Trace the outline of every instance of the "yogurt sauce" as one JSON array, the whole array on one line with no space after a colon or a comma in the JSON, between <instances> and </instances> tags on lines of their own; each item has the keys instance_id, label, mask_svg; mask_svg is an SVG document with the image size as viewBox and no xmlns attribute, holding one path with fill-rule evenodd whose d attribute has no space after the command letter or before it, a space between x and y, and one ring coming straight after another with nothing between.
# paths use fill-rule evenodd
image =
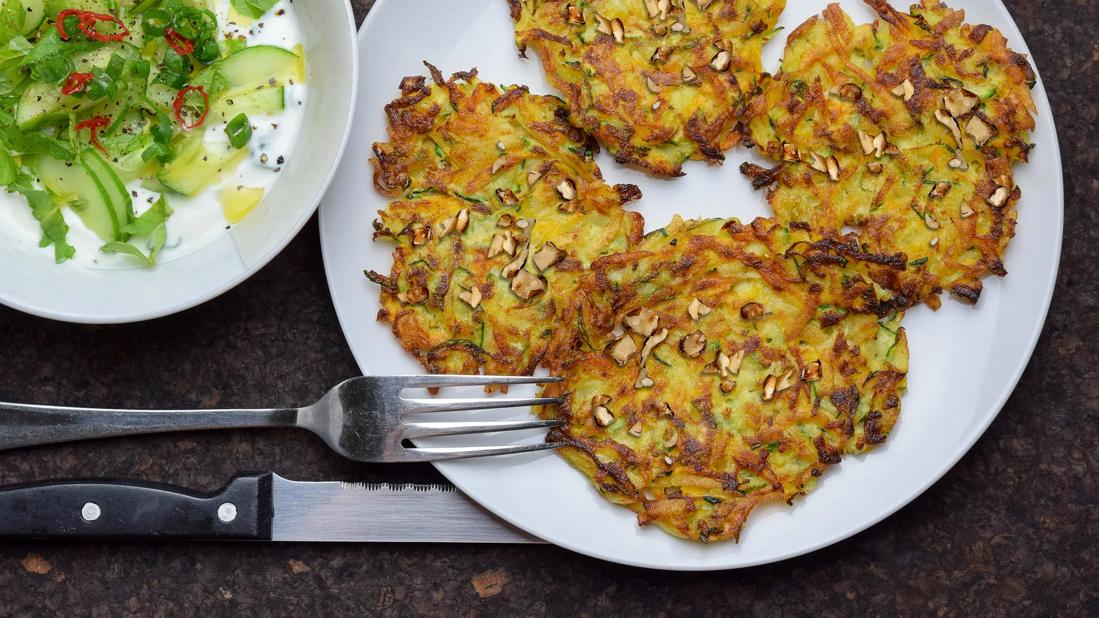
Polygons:
<instances>
[{"instance_id":1,"label":"yogurt sauce","mask_svg":"<svg viewBox=\"0 0 1099 618\"><path fill-rule=\"evenodd\" d=\"M240 186L263 188L268 193L289 161L303 121L306 87L302 84L287 84L284 110L277 114L249 115L254 134L247 147L251 153L235 170L223 172L220 179L198 195L190 197L167 193L167 201L174 212L167 222L167 240L158 258L158 264L177 259L201 249L228 232L231 226L225 219L219 197L221 188ZM289 0L281 0L264 16L252 23L237 23L230 16L229 0L219 0L215 8L222 37L245 37L248 45L273 45L296 51L295 46L303 43L301 29L294 6ZM44 257L53 258L53 247L39 248L41 229L22 195L0 191L0 244L26 252L35 252ZM61 210L69 227L68 242L77 250L71 262L89 268L142 268L133 258L99 252L104 242L85 226L79 217L67 207ZM128 186L132 196L134 213L139 216L159 198L160 194L143 188L139 179ZM204 140L209 143L228 143L224 122L205 126Z\"/></svg>"}]
</instances>

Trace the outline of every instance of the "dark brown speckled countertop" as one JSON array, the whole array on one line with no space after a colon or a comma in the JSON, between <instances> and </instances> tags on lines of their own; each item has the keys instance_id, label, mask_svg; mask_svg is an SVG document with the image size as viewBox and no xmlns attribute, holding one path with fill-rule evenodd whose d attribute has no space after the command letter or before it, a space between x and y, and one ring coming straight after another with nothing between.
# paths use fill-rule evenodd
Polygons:
<instances>
[{"instance_id":1,"label":"dark brown speckled countertop","mask_svg":"<svg viewBox=\"0 0 1099 618\"><path fill-rule=\"evenodd\" d=\"M551 547L339 546L196 544L10 543L0 547L0 615L80 614L103 615L362 615L367 614L512 615L637 614L660 615L893 613L952 615L1040 614L1099 615L1099 332L1099 272L1093 265L1099 246L1099 6L1094 0L1007 0L1044 79L1060 131L1066 193L1066 219L1062 266L1049 319L1030 366L997 421L964 459L939 483L892 518L826 550L775 565L725 573L668 574L611 565ZM252 406L313 401L328 386L357 372L329 301L314 220L277 260L240 287L197 309L150 323L117 327L86 327L55 323L0 309L0 400L145 407ZM73 476L128 476L212 490L239 470L273 470L297 478L406 481L439 481L432 467L356 465L337 458L312 437L286 430L128 439L0 454L0 484ZM355 0L360 20L370 0Z\"/></svg>"}]
</instances>

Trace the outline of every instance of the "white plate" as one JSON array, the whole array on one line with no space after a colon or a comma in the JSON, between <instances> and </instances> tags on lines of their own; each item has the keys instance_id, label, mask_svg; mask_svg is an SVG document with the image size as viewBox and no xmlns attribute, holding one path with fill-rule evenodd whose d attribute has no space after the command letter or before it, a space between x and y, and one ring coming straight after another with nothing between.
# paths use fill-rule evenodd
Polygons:
<instances>
[{"instance_id":1,"label":"white plate","mask_svg":"<svg viewBox=\"0 0 1099 618\"><path fill-rule=\"evenodd\" d=\"M947 298L938 313L923 307L911 311L905 321L911 348L911 369L900 422L883 448L849 459L825 474L817 490L787 506L767 508L751 514L740 543L706 545L675 539L657 529L639 529L632 512L604 501L582 476L553 454L443 464L438 468L463 491L506 520L553 543L606 560L652 568L694 570L734 568L776 561L818 549L857 533L899 509L935 482L968 450L1000 410L1023 371L1041 331L1056 277L1062 232L1063 192L1058 143L1045 91L1040 80L1033 92L1039 111L1032 162L1015 170L1023 191L1017 236L1006 252L1007 279L989 279L976 309ZM375 5L360 33L362 94L351 146L321 209L321 236L330 288L345 335L364 374L420 373L420 368L399 346L386 325L375 322L379 291L362 276L364 267L389 272L390 246L370 242L371 221L387 201L372 188L369 162L372 142L386 139L383 105L395 97L401 76L426 73L420 60L429 60L446 74L476 66L485 81L528 84L533 92L552 92L535 60L518 59L505 0L474 2L382 0ZM729 152L723 169L695 163L686 166L687 177L666 182L621 168L603 152L598 161L609 183L632 182L640 186L645 196L637 207L653 229L678 212L698 216L737 216L744 220L768 213L762 198L736 170L748 153L740 149ZM1015 50L1027 50L1006 9L998 2L956 0L953 4L966 9L970 20L1001 28ZM782 18L783 34L826 6L826 1L794 0ZM768 44L764 67L776 70L785 35ZM871 20L871 12L855 0L841 2L859 23ZM497 443L501 438L477 437L462 442ZM524 411L493 418L524 417Z\"/></svg>"},{"instance_id":2,"label":"white plate","mask_svg":"<svg viewBox=\"0 0 1099 618\"><path fill-rule=\"evenodd\" d=\"M355 51L355 20L348 3L340 0L317 1L298 13L308 67L308 90L301 132L279 178L256 211L211 244L153 268L95 268L72 262L55 265L51 251L4 243L0 247L0 303L25 312L57 320L85 323L122 323L150 319L176 313L212 299L248 278L275 257L310 219L334 174L350 133L357 91L358 57Z\"/></svg>"}]
</instances>

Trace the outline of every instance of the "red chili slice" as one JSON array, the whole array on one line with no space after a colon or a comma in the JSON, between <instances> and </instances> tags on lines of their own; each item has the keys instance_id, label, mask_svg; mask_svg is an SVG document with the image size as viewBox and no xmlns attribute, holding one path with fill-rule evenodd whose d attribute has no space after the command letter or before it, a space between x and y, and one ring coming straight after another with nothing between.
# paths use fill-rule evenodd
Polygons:
<instances>
[{"instance_id":1,"label":"red chili slice","mask_svg":"<svg viewBox=\"0 0 1099 618\"><path fill-rule=\"evenodd\" d=\"M65 19L70 16L79 16L81 24L83 22L86 11L69 8L61 11L58 15L55 26L62 40L69 40L69 36L65 29L64 24Z\"/></svg>"},{"instance_id":2,"label":"red chili slice","mask_svg":"<svg viewBox=\"0 0 1099 618\"><path fill-rule=\"evenodd\" d=\"M180 90L175 98L172 108L177 121L184 130L189 130L197 127L203 124L207 116L209 109L209 98L203 86L198 86L190 85ZM188 124L183 117L182 110L185 104L186 95L191 92L197 92L203 98L203 106L202 113L194 123Z\"/></svg>"},{"instance_id":3,"label":"red chili slice","mask_svg":"<svg viewBox=\"0 0 1099 618\"><path fill-rule=\"evenodd\" d=\"M62 94L68 96L84 91L88 83L94 78L94 74L90 73L76 72L72 72L67 78L61 90Z\"/></svg>"},{"instance_id":4,"label":"red chili slice","mask_svg":"<svg viewBox=\"0 0 1099 618\"><path fill-rule=\"evenodd\" d=\"M116 42L124 40L130 33L125 24L118 18L113 15L89 12L83 12L81 15L81 20L79 24L80 29L88 38L102 42ZM118 28L114 33L108 34L99 33L95 26L100 22L106 22L115 24Z\"/></svg>"},{"instance_id":5,"label":"red chili slice","mask_svg":"<svg viewBox=\"0 0 1099 618\"><path fill-rule=\"evenodd\" d=\"M167 43L175 52L181 56L187 56L194 52L194 45L193 41L187 38L175 30L169 27L165 31L164 36Z\"/></svg>"},{"instance_id":6,"label":"red chili slice","mask_svg":"<svg viewBox=\"0 0 1099 618\"><path fill-rule=\"evenodd\" d=\"M104 116L96 116L78 123L75 127L76 131L88 129L90 133L90 141L94 147L101 151L105 155L109 154L98 140L98 131L111 124L111 118Z\"/></svg>"}]
</instances>

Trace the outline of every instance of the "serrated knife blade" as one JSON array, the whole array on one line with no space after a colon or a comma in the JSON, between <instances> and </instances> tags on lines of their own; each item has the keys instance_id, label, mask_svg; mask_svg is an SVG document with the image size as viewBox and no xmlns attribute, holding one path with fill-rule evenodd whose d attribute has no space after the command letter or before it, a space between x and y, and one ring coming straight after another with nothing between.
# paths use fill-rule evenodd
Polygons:
<instances>
[{"instance_id":1,"label":"serrated knife blade","mask_svg":"<svg viewBox=\"0 0 1099 618\"><path fill-rule=\"evenodd\" d=\"M274 475L272 480L273 512L271 535L273 541L316 542L402 542L425 543L537 543L541 541L502 521L472 501L454 487L438 485L344 483L340 482L297 482Z\"/></svg>"}]
</instances>

